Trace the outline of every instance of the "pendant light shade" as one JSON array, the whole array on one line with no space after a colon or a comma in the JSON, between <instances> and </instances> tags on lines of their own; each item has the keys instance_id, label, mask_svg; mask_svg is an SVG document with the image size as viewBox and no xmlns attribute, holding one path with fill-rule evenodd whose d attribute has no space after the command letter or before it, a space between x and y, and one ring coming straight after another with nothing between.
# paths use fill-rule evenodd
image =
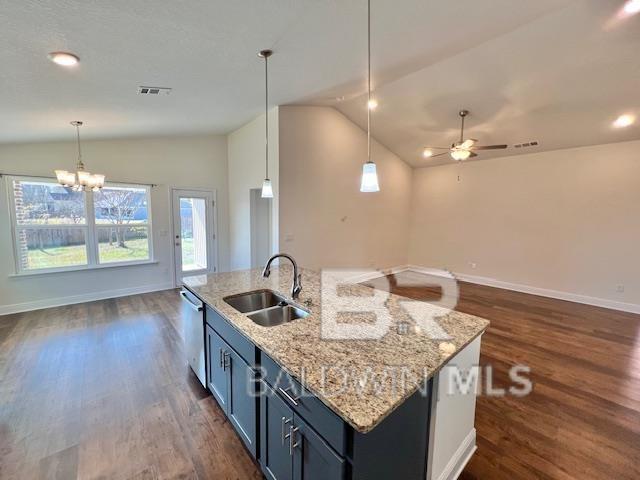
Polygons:
<instances>
[{"instance_id":1,"label":"pendant light shade","mask_svg":"<svg viewBox=\"0 0 640 480\"><path fill-rule=\"evenodd\" d=\"M367 30L368 36L367 40L368 48L368 74L367 83L368 87L367 104L367 161L363 166L360 191L366 193L377 192L380 190L377 176L376 165L371 159L371 111L377 107L377 101L371 97L371 32L370 9L370 0L367 0Z\"/></svg>"},{"instance_id":2,"label":"pendant light shade","mask_svg":"<svg viewBox=\"0 0 640 480\"><path fill-rule=\"evenodd\" d=\"M83 191L87 190L98 191L104 186L105 176L98 174L92 174L86 170L82 158L80 139L80 132L79 128L84 124L80 121L74 121L70 124L76 128L77 136L78 160L75 173L64 170L55 170L54 172L58 183L65 187L70 187L75 191Z\"/></svg>"},{"instance_id":3,"label":"pendant light shade","mask_svg":"<svg viewBox=\"0 0 640 480\"><path fill-rule=\"evenodd\" d=\"M273 198L273 191L271 181L271 180L267 178L263 181L262 188L261 197L264 198Z\"/></svg>"},{"instance_id":4,"label":"pendant light shade","mask_svg":"<svg viewBox=\"0 0 640 480\"><path fill-rule=\"evenodd\" d=\"M264 58L265 72L265 178L263 182L261 196L263 198L273 198L273 190L271 181L269 178L269 164L268 160L269 148L269 135L268 102L268 58L274 53L270 50L263 50L258 53L258 57Z\"/></svg>"},{"instance_id":5,"label":"pendant light shade","mask_svg":"<svg viewBox=\"0 0 640 480\"><path fill-rule=\"evenodd\" d=\"M377 178L376 164L372 162L366 162L363 166L362 176L361 183L360 192L379 192L378 176Z\"/></svg>"}]
</instances>

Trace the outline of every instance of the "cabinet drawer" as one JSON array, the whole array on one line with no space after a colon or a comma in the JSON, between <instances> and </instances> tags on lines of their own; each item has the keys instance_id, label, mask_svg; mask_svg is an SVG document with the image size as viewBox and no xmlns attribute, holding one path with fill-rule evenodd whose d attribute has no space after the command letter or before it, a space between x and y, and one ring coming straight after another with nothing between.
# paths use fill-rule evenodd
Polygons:
<instances>
[{"instance_id":1,"label":"cabinet drawer","mask_svg":"<svg viewBox=\"0 0 640 480\"><path fill-rule=\"evenodd\" d=\"M326 406L310 392L302 387L300 383L287 373L267 355L261 353L262 376L287 403L299 415L310 425L341 455L345 455L346 449L346 427L344 421Z\"/></svg>"},{"instance_id":2,"label":"cabinet drawer","mask_svg":"<svg viewBox=\"0 0 640 480\"><path fill-rule=\"evenodd\" d=\"M207 305L205 318L208 325L212 328L251 366L257 365L257 350L254 344L237 330L217 312Z\"/></svg>"}]
</instances>

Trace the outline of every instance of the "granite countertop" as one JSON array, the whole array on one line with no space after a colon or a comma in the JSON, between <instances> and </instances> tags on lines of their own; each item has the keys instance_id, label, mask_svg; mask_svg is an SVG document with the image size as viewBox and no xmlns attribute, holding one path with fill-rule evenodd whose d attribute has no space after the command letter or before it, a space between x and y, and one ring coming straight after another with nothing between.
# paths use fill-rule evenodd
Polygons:
<instances>
[{"instance_id":1,"label":"granite countertop","mask_svg":"<svg viewBox=\"0 0 640 480\"><path fill-rule=\"evenodd\" d=\"M263 289L274 290L290 299L292 268L286 266L272 267L270 278L263 278L259 269L247 270L186 277L183 283L256 345L277 362L333 411L359 432L365 433L371 430L418 389L454 356L487 328L490 322L482 318L453 311L444 311L423 302L414 301L354 283L341 286L335 295L327 292L320 294L321 274L313 270L301 269L303 290L295 303L312 313L308 317L273 327L261 327L226 303L223 298L231 295ZM320 303L323 299L325 313L335 310L344 310L352 298L356 304L359 297L372 305L374 295L384 295L384 304L389 314L390 326L380 339L328 339L322 323L323 310ZM338 323L347 328L353 326L355 333L364 324L373 322L373 316L360 312L361 302L349 313L339 313ZM416 306L427 312L441 315L426 329L416 327L415 315L409 316L408 310L414 312Z\"/></svg>"}]
</instances>

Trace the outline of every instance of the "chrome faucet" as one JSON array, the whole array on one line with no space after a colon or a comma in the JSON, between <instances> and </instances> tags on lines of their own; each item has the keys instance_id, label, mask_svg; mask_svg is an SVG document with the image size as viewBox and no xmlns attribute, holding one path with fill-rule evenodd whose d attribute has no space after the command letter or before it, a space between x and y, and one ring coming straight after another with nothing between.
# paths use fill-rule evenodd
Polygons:
<instances>
[{"instance_id":1,"label":"chrome faucet","mask_svg":"<svg viewBox=\"0 0 640 480\"><path fill-rule=\"evenodd\" d=\"M277 258L282 257L288 259L292 263L293 267L293 281L291 290L291 294L292 298L297 299L302 289L301 280L301 274L298 273L298 268L297 263L293 257L288 254L284 253L279 253L270 257L266 264L262 273L262 276L266 278L270 276L271 270L271 263Z\"/></svg>"}]
</instances>

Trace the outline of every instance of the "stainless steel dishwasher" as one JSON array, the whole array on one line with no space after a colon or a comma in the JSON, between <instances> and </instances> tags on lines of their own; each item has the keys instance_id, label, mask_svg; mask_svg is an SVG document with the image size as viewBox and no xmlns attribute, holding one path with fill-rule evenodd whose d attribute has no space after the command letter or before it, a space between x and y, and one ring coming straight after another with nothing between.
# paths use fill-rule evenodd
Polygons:
<instances>
[{"instance_id":1,"label":"stainless steel dishwasher","mask_svg":"<svg viewBox=\"0 0 640 480\"><path fill-rule=\"evenodd\" d=\"M183 335L186 355L190 366L204 387L207 388L206 381L204 323L204 305L195 295L185 288L183 288L180 293L182 300L182 309Z\"/></svg>"}]
</instances>

